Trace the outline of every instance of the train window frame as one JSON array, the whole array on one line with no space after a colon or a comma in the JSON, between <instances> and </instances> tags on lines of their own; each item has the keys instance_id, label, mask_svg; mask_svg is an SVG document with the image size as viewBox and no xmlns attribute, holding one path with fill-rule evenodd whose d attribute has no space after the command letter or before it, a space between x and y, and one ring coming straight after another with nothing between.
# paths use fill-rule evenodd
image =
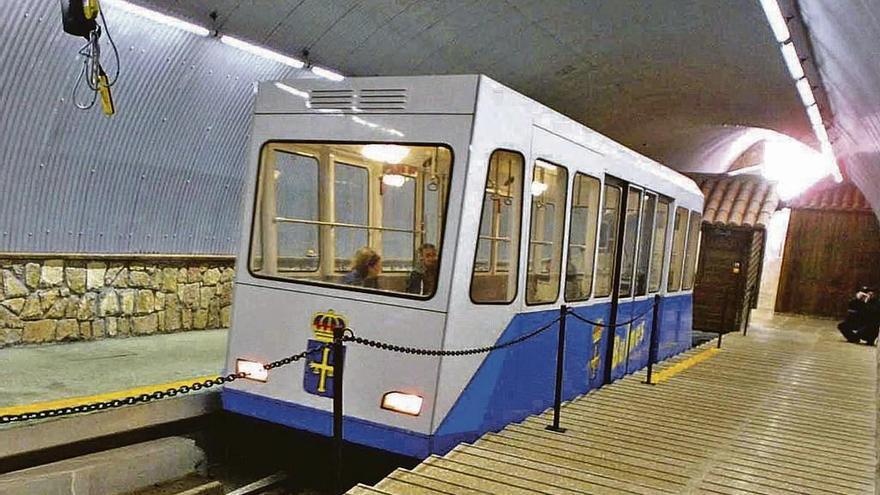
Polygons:
<instances>
[{"instance_id":1,"label":"train window frame","mask_svg":"<svg viewBox=\"0 0 880 495\"><path fill-rule=\"evenodd\" d=\"M654 236L652 248L652 259L650 263L648 279L648 294L655 294L661 292L663 287L663 277L664 271L667 267L667 246L672 243L668 238L674 215L670 215L673 211L673 200L658 193L657 206L655 213L655 222L653 236ZM660 238L662 247L659 253L660 262L659 271L655 272L655 262L657 243L657 218L659 214L660 205L666 205L666 221ZM657 276L656 281L656 287L651 286L652 276L656 273Z\"/></svg>"},{"instance_id":2,"label":"train window frame","mask_svg":"<svg viewBox=\"0 0 880 495\"><path fill-rule=\"evenodd\" d=\"M430 142L418 141L369 141L363 140L353 141L326 139L270 139L262 142L256 154L257 165L253 183L249 235L247 258L244 263L248 274L255 279L302 285L340 291L346 291L423 302L431 301L440 291L445 257L454 257L455 246L450 246L446 236L447 232L452 185L456 179L456 156L454 147L450 143L443 141ZM442 218L439 227L438 239L441 243L438 252L437 272L438 276L437 285L432 293L426 295L360 287L356 286L289 278L257 273L254 269L255 259L253 255L257 244L262 245L262 238L258 241L255 235L263 192L261 181L264 164L263 157L266 149L273 145L298 145L324 145L361 146L370 144L444 148L449 154L449 169L447 182L443 189L445 194ZM446 249L454 251L442 254Z\"/></svg>"},{"instance_id":3,"label":"train window frame","mask_svg":"<svg viewBox=\"0 0 880 495\"><path fill-rule=\"evenodd\" d=\"M483 183L482 193L480 198L481 210L480 218L476 231L477 237L474 247L474 255L471 267L471 274L468 293L471 303L477 305L509 305L516 301L519 294L520 264L522 255L522 221L525 202L525 183L527 162L524 154L518 150L506 148L495 148L489 155L486 170L486 177ZM513 268L514 274L512 278L513 294L507 301L478 301L474 299L473 294L474 277L477 272L476 269L479 252L479 241L480 231L486 211L485 204L487 186L490 179L489 175L492 159L496 152L505 152L518 155L522 166L519 190L519 215L516 215L518 224L515 228L510 230L518 233L518 239L514 245L516 254L515 264L511 259L509 263Z\"/></svg>"},{"instance_id":4,"label":"train window frame","mask_svg":"<svg viewBox=\"0 0 880 495\"><path fill-rule=\"evenodd\" d=\"M333 159L334 175L334 182L336 181L336 174L340 165L354 168L361 169L366 173L365 195L366 203L366 207L364 211L366 212L367 223L369 223L371 217L373 208L370 199L373 192L373 175L368 167L362 165L350 163L341 160ZM334 273L344 273L348 270L339 269L338 265L341 258L338 255L338 243L334 250L334 258L333 262L334 268ZM370 230L366 231L367 237L367 241L366 245L370 245L372 234ZM334 218L337 218L338 211L335 207L339 206L334 197ZM338 242L338 236L333 242ZM336 192L334 184L334 196Z\"/></svg>"},{"instance_id":5,"label":"train window frame","mask_svg":"<svg viewBox=\"0 0 880 495\"><path fill-rule=\"evenodd\" d=\"M308 159L313 161L315 165L315 181L316 191L320 188L320 158L309 153L283 150L275 151L285 155ZM287 269L283 271L286 273L300 273L307 274L318 273L320 270L320 258L317 264L313 270L303 269ZM315 197L315 206L316 217L320 218L320 198L316 192ZM315 235L316 241L316 247L320 250L321 242L321 237L320 228L316 226L316 231ZM282 271L280 268L276 267L276 271ZM275 203L277 208L277 195ZM276 231L276 237L279 235ZM260 241L262 247L262 238ZM259 174L258 179L259 182Z\"/></svg>"},{"instance_id":6,"label":"train window frame","mask_svg":"<svg viewBox=\"0 0 880 495\"><path fill-rule=\"evenodd\" d=\"M695 283L699 253L699 249L701 242L702 213L690 209L688 220L688 232L685 244L684 259L682 271L682 290L693 290ZM690 266L690 273L687 271Z\"/></svg>"},{"instance_id":7,"label":"train window frame","mask_svg":"<svg viewBox=\"0 0 880 495\"><path fill-rule=\"evenodd\" d=\"M613 189L617 191L618 195L618 202L616 211L614 228L609 232L605 242L602 241L602 236L605 231L602 227L603 220L601 216L599 220L596 253L596 259L594 266L593 297L598 299L605 298L612 298L614 293L614 286L616 281L614 275L617 269L617 265L620 260L617 259L617 248L620 242L618 237L621 219L620 215L624 192L623 185L616 183L609 183L606 179L602 184L602 190L600 210L600 215L604 215L606 208L607 195L608 189ZM614 239L613 246L610 255L611 264L610 268L607 293L600 294L596 292L596 288L598 279L597 273L600 262L599 257L603 244L607 244L612 239Z\"/></svg>"},{"instance_id":8,"label":"train window frame","mask_svg":"<svg viewBox=\"0 0 880 495\"><path fill-rule=\"evenodd\" d=\"M673 215L672 226L673 233L672 237L672 241L670 245L670 261L667 276L667 293L674 293L682 291L681 287L683 279L683 273L686 242L689 224L689 210L686 208L675 203L675 214ZM674 263L674 259L676 247L676 230L675 226L679 213L683 213L686 219L682 235L681 252L678 264L678 271L677 284L674 289L672 285L675 280L671 277Z\"/></svg>"},{"instance_id":9,"label":"train window frame","mask_svg":"<svg viewBox=\"0 0 880 495\"><path fill-rule=\"evenodd\" d=\"M525 305L530 307L554 304L559 300L563 287L562 280L564 276L563 258L565 245L567 241L565 224L568 217L568 202L571 173L568 167L537 155L532 161L530 185L535 181L535 170L539 167L538 162L542 162L548 165L561 169L565 174L563 195L560 202L561 206L562 222L558 244L557 254L560 263L558 276L556 278L556 294L552 300L537 302L529 302L528 289L529 266L532 255L532 238L534 223L532 208L534 204L534 196L529 193L529 221L528 236L526 237L527 249L525 277L523 281L526 292L524 299Z\"/></svg>"},{"instance_id":10,"label":"train window frame","mask_svg":"<svg viewBox=\"0 0 880 495\"><path fill-rule=\"evenodd\" d=\"M635 299L634 291L635 277L640 236L640 230L643 214L643 199L646 194L646 188L637 184L631 183L627 185L625 193L627 196L626 200L627 210L631 204L630 197L631 192L638 194L634 232L634 243L632 253L632 267L629 274L629 289L627 293L623 293L624 271L624 261L627 255L626 250L626 243L628 240L626 227L628 211L624 210L623 221L624 226L623 230L624 234L621 241L624 243L620 259L620 273L617 281L618 287L618 299Z\"/></svg>"},{"instance_id":11,"label":"train window frame","mask_svg":"<svg viewBox=\"0 0 880 495\"><path fill-rule=\"evenodd\" d=\"M634 274L632 283L633 291L633 297L637 298L649 295L649 286L651 267L654 256L653 244L655 240L655 231L657 216L657 212L660 196L657 192L645 188L643 192L641 204L641 213L634 266ZM643 266L645 267L644 278L644 286L640 292L639 280L640 268L646 253L642 251L643 243L647 237L647 263ZM646 209L650 198L654 199L650 219L646 214ZM650 220L650 231L645 232L645 228L647 220Z\"/></svg>"},{"instance_id":12,"label":"train window frame","mask_svg":"<svg viewBox=\"0 0 880 495\"><path fill-rule=\"evenodd\" d=\"M565 273L565 282L563 285L563 297L565 302L581 302L590 300L593 296L595 277L596 259L598 248L600 220L600 212L602 208L603 185L602 180L589 174L580 171L576 171L571 182L571 190L568 200L568 212L569 222L567 235L565 245L565 258L566 262ZM592 181L597 187L597 201L595 214L593 218L595 225L592 233L593 239L591 254L590 273L590 282L585 295L581 298L573 298L569 299L567 296L568 276L568 262L571 258L571 246L575 191L575 186L579 178L585 178Z\"/></svg>"}]
</instances>

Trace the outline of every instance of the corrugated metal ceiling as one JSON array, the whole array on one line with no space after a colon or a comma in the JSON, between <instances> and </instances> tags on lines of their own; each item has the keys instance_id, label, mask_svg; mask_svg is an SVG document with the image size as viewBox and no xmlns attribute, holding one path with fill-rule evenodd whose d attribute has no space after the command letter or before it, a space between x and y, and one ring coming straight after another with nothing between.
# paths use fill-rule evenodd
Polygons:
<instances>
[{"instance_id":1,"label":"corrugated metal ceiling","mask_svg":"<svg viewBox=\"0 0 880 495\"><path fill-rule=\"evenodd\" d=\"M5 69L0 74L0 158L0 251L73 252L105 252L232 253L237 246L244 151L255 80L294 77L299 71L239 51L218 42L129 15L116 15L108 8L111 32L121 51L124 73L113 91L119 113L108 120L97 109L87 112L76 110L70 102L71 90L80 65L75 55L83 41L62 33L59 6L57 0L37 0L0 18L0 59Z\"/></svg>"},{"instance_id":2,"label":"corrugated metal ceiling","mask_svg":"<svg viewBox=\"0 0 880 495\"><path fill-rule=\"evenodd\" d=\"M307 48L313 60L352 75L483 72L563 112L653 158L685 170L722 168L753 142L749 128L767 128L810 141L809 124L757 1L655 0L460 1L356 0L135 0L140 3L297 56ZM81 42L63 34L56 0L36 0L0 19L0 105L4 117L0 125L0 250L136 252L233 252L238 231L238 199L241 193L241 167L253 81L294 76L296 71L226 47L215 38L202 38L126 15L112 16L111 28L123 52L125 73L115 92L120 114L112 119L73 110L68 97L78 67L73 56ZM848 164L853 178L880 212L880 70L872 58L880 32L877 17L880 0L800 1L841 137L834 146Z\"/></svg>"}]
</instances>

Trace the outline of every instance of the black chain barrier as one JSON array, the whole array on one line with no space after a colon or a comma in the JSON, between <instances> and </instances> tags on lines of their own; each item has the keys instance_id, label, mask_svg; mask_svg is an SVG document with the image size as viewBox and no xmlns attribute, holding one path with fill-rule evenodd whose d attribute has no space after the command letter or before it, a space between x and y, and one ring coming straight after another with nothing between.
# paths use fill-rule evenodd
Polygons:
<instances>
[{"instance_id":1,"label":"black chain barrier","mask_svg":"<svg viewBox=\"0 0 880 495\"><path fill-rule=\"evenodd\" d=\"M109 409L149 402L210 388L216 385L221 385L247 377L248 373L241 372L222 375L213 378L183 386L117 399L73 406L45 410L12 415L0 415L0 424L51 418ZM331 347L332 343L326 343L318 347L308 350L266 364L262 367L267 371L293 363L304 358L308 355Z\"/></svg>"},{"instance_id":2,"label":"black chain barrier","mask_svg":"<svg viewBox=\"0 0 880 495\"><path fill-rule=\"evenodd\" d=\"M0 415L0 424L51 418L84 413L155 401L221 385L248 377L248 373L240 372L220 376L191 384L123 398L86 404L11 415ZM341 340L379 349L408 354L430 356L464 356L485 353L506 348L528 340L547 330L562 320L561 316L533 331L511 340L500 344L471 349L450 350L424 349L395 345L356 336L350 328L345 328L345 334ZM332 343L325 343L320 346L262 365L265 370L272 370L300 360L313 353L332 347ZM648 309L630 320L613 325L592 321L574 313L570 308L564 312L587 324L608 328L628 325L642 318L654 307L653 303Z\"/></svg>"},{"instance_id":3,"label":"black chain barrier","mask_svg":"<svg viewBox=\"0 0 880 495\"><path fill-rule=\"evenodd\" d=\"M352 342L375 348L408 354L431 356L463 356L483 353L505 348L520 343L533 337L541 333L554 326L561 318L556 319L533 331L504 343L479 348L458 350L422 349L389 344L356 336L352 334L344 337L343 341L348 342Z\"/></svg>"},{"instance_id":4,"label":"black chain barrier","mask_svg":"<svg viewBox=\"0 0 880 495\"><path fill-rule=\"evenodd\" d=\"M577 319L585 323L595 326L609 328L613 328L625 326L635 322L646 316L648 312L653 310L655 304L651 304L646 310L629 320L611 325L599 322L596 322L585 318L575 313L573 309L569 309L568 313Z\"/></svg>"}]
</instances>

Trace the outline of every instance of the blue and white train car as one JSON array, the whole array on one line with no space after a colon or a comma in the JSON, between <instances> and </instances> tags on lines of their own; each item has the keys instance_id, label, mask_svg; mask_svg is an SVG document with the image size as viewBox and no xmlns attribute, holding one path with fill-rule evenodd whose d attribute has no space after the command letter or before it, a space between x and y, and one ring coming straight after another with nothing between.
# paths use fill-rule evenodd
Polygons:
<instances>
[{"instance_id":1,"label":"blue and white train car","mask_svg":"<svg viewBox=\"0 0 880 495\"><path fill-rule=\"evenodd\" d=\"M243 238L238 261L227 367L245 371L326 341L332 326L346 324L359 336L397 345L431 349L469 349L508 341L556 319L563 303L588 320L622 323L648 309L656 293L661 296L660 359L690 347L692 291L703 197L693 181L640 155L486 77L472 76L349 78L342 81L295 80L261 83L256 100L249 149ZM553 402L557 332L553 328L520 344L486 354L454 357L416 356L349 343L345 359L345 436L349 441L415 457L446 452L459 443L546 409ZM222 394L224 409L328 436L331 431L332 358L318 352L307 360L270 371L266 381L240 380L228 385ZM569 399L646 366L651 312L643 320L612 331L568 317L563 399Z\"/></svg>"}]
</instances>

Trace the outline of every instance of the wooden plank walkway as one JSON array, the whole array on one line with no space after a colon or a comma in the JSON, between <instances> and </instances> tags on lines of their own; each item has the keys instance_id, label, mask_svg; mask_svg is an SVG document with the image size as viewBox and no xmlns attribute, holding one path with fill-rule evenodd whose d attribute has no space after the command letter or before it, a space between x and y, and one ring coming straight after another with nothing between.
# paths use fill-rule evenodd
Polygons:
<instances>
[{"instance_id":1,"label":"wooden plank walkway","mask_svg":"<svg viewBox=\"0 0 880 495\"><path fill-rule=\"evenodd\" d=\"M358 485L348 492L353 495L426 494L651 494L658 493L741 494L873 494L876 468L875 431L877 420L875 348L844 342L830 321L777 316L756 318L747 336L725 335L721 352L711 355L698 348L661 365L665 370L703 351L703 358L657 385L645 386L643 371L564 405L561 426L569 430L563 434L544 430L552 417L550 412L486 435L472 445L462 444L444 457L431 456L413 470L397 470L373 487Z\"/></svg>"}]
</instances>

